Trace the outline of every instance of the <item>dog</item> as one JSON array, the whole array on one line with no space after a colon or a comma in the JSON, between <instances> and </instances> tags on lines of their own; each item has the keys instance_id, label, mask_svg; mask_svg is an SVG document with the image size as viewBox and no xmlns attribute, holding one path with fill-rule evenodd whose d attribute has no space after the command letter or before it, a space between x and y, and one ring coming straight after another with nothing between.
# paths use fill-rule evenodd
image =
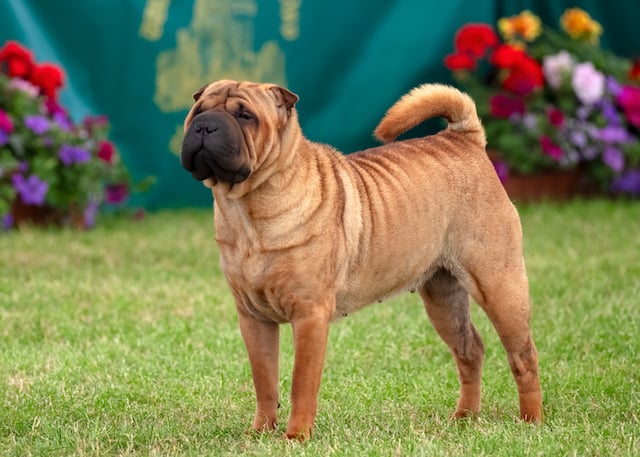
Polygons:
<instances>
[{"instance_id":1,"label":"dog","mask_svg":"<svg viewBox=\"0 0 640 457\"><path fill-rule=\"evenodd\" d=\"M505 192L485 151L486 138L472 98L452 87L429 83L411 90L390 108L374 132L384 145L345 156L330 146L309 141L302 133L295 106L299 96L278 85L224 80L208 84L193 95L194 103L185 119L181 165L213 192L215 237L221 251L221 265L234 297L241 333L249 356L257 403L252 429L266 431L277 429L279 324L292 323L295 353L291 392L291 411L285 434L288 439L309 440L314 425L330 323L373 302L406 290L418 291L436 331L450 349L458 369L460 394L453 417L460 418L480 411L483 344L469 317L469 296L486 312L503 343L519 394L520 417L527 422L542 422L542 402L536 349L531 335L528 281L522 251L522 232L518 214ZM448 127L434 135L400 141L393 140L430 117L445 117Z\"/></svg>"}]
</instances>

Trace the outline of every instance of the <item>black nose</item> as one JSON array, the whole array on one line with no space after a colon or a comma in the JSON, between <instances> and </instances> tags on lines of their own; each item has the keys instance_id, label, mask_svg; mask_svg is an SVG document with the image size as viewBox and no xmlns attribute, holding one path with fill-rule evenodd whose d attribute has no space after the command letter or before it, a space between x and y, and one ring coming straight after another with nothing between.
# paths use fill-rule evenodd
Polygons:
<instances>
[{"instance_id":1,"label":"black nose","mask_svg":"<svg viewBox=\"0 0 640 457\"><path fill-rule=\"evenodd\" d=\"M210 119L199 119L194 122L193 130L196 134L201 137L205 137L217 131L218 127L215 122Z\"/></svg>"}]
</instances>

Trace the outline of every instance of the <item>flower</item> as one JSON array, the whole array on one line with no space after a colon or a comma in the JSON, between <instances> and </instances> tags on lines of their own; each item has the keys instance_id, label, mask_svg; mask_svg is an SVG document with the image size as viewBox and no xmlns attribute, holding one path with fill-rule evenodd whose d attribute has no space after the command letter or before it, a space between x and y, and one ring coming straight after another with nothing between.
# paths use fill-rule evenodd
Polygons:
<instances>
[{"instance_id":1,"label":"flower","mask_svg":"<svg viewBox=\"0 0 640 457\"><path fill-rule=\"evenodd\" d=\"M31 81L35 86L40 87L44 95L45 95L50 99L55 100L57 95L57 90L63 86L64 73L58 66L46 63L41 65L34 65L31 74Z\"/></svg>"},{"instance_id":2,"label":"flower","mask_svg":"<svg viewBox=\"0 0 640 457\"><path fill-rule=\"evenodd\" d=\"M540 18L530 12L531 11L526 10L518 15L507 18L503 18L498 21L498 29L502 37L509 42L517 42L521 40L527 41L531 41L538 37L541 31L541 23Z\"/></svg>"},{"instance_id":3,"label":"flower","mask_svg":"<svg viewBox=\"0 0 640 457\"><path fill-rule=\"evenodd\" d=\"M99 141L99 147L97 157L104 161L108 163L112 163L114 156L115 149L113 143L106 141Z\"/></svg>"},{"instance_id":4,"label":"flower","mask_svg":"<svg viewBox=\"0 0 640 457\"><path fill-rule=\"evenodd\" d=\"M640 87L624 86L621 90L617 97L617 102L624 110L624 112L631 124L637 127L640 127Z\"/></svg>"},{"instance_id":5,"label":"flower","mask_svg":"<svg viewBox=\"0 0 640 457\"><path fill-rule=\"evenodd\" d=\"M80 147L63 144L58 152L58 156L63 163L67 166L83 163L89 161L91 157L91 153L87 150Z\"/></svg>"},{"instance_id":6,"label":"flower","mask_svg":"<svg viewBox=\"0 0 640 457\"><path fill-rule=\"evenodd\" d=\"M591 19L590 15L580 8L571 8L566 10L560 19L561 27L573 38L588 41L596 44L602 32L602 28L600 24L592 19Z\"/></svg>"},{"instance_id":7,"label":"flower","mask_svg":"<svg viewBox=\"0 0 640 457\"><path fill-rule=\"evenodd\" d=\"M12 77L22 78L29 75L33 64L32 55L30 51L14 41L8 41L2 49L0 49L0 64L3 63L7 65L7 74Z\"/></svg>"},{"instance_id":8,"label":"flower","mask_svg":"<svg viewBox=\"0 0 640 457\"><path fill-rule=\"evenodd\" d=\"M8 115L4 110L0 109L0 131L2 131L6 134L9 134L13 132L13 123Z\"/></svg>"},{"instance_id":9,"label":"flower","mask_svg":"<svg viewBox=\"0 0 640 457\"><path fill-rule=\"evenodd\" d=\"M628 77L629 80L635 82L640 82L640 58L637 58L634 62L632 67L629 72Z\"/></svg>"},{"instance_id":10,"label":"flower","mask_svg":"<svg viewBox=\"0 0 640 457\"><path fill-rule=\"evenodd\" d=\"M540 139L540 144L544 153L555 160L560 160L563 154L562 148L558 145L553 142L547 135L543 135Z\"/></svg>"},{"instance_id":11,"label":"flower","mask_svg":"<svg viewBox=\"0 0 640 457\"><path fill-rule=\"evenodd\" d=\"M108 138L109 122L105 116L87 117L77 124L57 100L57 96L64 83L64 70L51 63L40 64L34 61L31 52L17 43L9 41L0 50L0 220L5 228L20 225L21 221L14 219L12 209L18 198L25 205L40 207L61 221L72 221L70 215L78 210L84 213L85 226L90 227L95 223L97 211L106 203L124 201L128 193L130 177L120 158L116 147Z\"/></svg>"},{"instance_id":12,"label":"flower","mask_svg":"<svg viewBox=\"0 0 640 457\"><path fill-rule=\"evenodd\" d=\"M523 115L525 111L525 106L523 101L519 98L504 94L497 94L490 99L491 112L493 116L501 118L509 118L514 115Z\"/></svg>"},{"instance_id":13,"label":"flower","mask_svg":"<svg viewBox=\"0 0 640 457\"><path fill-rule=\"evenodd\" d=\"M491 56L490 61L505 72L506 77L502 80L502 85L504 89L515 94L525 95L542 86L544 79L541 67L536 61L519 48L509 45L499 45Z\"/></svg>"},{"instance_id":14,"label":"flower","mask_svg":"<svg viewBox=\"0 0 640 457\"><path fill-rule=\"evenodd\" d=\"M492 160L502 179L511 174L532 174L553 170L579 168L584 175L584 183L591 188L629 193L640 196L640 192L630 192L636 184L634 171L640 169L640 59L633 61L618 57L599 47L597 43L602 32L601 25L580 8L570 8L561 16L559 31L542 25L538 17L527 10L518 15L499 19L496 25L503 39L483 41L483 45L463 53L459 40L467 25L461 26L454 43L455 53L446 57L444 63L458 82L474 99L485 129ZM475 29L492 30L491 25L472 24Z\"/></svg>"},{"instance_id":15,"label":"flower","mask_svg":"<svg viewBox=\"0 0 640 457\"><path fill-rule=\"evenodd\" d=\"M575 66L572 77L571 83L576 95L584 105L590 105L599 101L603 97L605 86L605 78L603 74L596 70L592 62L585 62Z\"/></svg>"},{"instance_id":16,"label":"flower","mask_svg":"<svg viewBox=\"0 0 640 457\"><path fill-rule=\"evenodd\" d=\"M42 180L36 174L31 174L27 179L21 174L17 173L13 175L12 180L13 186L20 197L25 204L39 206L43 204L48 190L48 183Z\"/></svg>"},{"instance_id":17,"label":"flower","mask_svg":"<svg viewBox=\"0 0 640 457\"><path fill-rule=\"evenodd\" d=\"M483 56L488 49L497 44L498 39L492 27L485 24L470 24L460 29L455 38L455 46L458 53L465 54L478 58Z\"/></svg>"},{"instance_id":18,"label":"flower","mask_svg":"<svg viewBox=\"0 0 640 457\"><path fill-rule=\"evenodd\" d=\"M47 132L50 126L50 122L48 118L44 116L38 115L27 115L24 119L24 125L31 130L37 135L41 135Z\"/></svg>"},{"instance_id":19,"label":"flower","mask_svg":"<svg viewBox=\"0 0 640 457\"><path fill-rule=\"evenodd\" d=\"M108 203L112 204L116 204L121 203L127 198L128 194L128 187L124 184L117 184L106 187L106 194L105 199Z\"/></svg>"},{"instance_id":20,"label":"flower","mask_svg":"<svg viewBox=\"0 0 640 457\"><path fill-rule=\"evenodd\" d=\"M575 63L570 53L564 50L556 54L552 55L543 56L543 73L549 85L554 89L559 89L566 77L572 73Z\"/></svg>"}]
</instances>

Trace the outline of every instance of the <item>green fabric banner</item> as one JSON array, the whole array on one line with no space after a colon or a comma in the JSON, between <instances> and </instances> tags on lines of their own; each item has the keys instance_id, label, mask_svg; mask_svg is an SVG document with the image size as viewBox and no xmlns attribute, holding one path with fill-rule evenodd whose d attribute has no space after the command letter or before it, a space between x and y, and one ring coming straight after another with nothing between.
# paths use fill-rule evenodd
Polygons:
<instances>
[{"instance_id":1,"label":"green fabric banner","mask_svg":"<svg viewBox=\"0 0 640 457\"><path fill-rule=\"evenodd\" d=\"M55 0L2 0L0 7L0 44L9 39L17 40L33 50L37 59L62 65L67 74L66 87L61 93L61 101L77 119L87 114L107 114L112 122L112 136L136 180L152 174L158 179L150 191L135 198L133 203L151 209L166 207L211 205L211 193L182 170L177 154L182 141L182 121L192 101L191 94L208 81L224 78L257 80L284 84L301 97L298 109L304 132L310 139L332 144L346 153L376 144L371 133L388 107L412 86L429 81L452 82L441 60L451 51L455 30L466 22L495 22L500 16L516 14L526 7L542 17L543 21L553 27L566 7L581 6L604 26L603 46L629 57L640 52L636 18L640 16L640 3L624 2L624 12L603 1L505 1L493 0L431 2L423 0L351 0L347 1L275 0Z\"/></svg>"}]
</instances>

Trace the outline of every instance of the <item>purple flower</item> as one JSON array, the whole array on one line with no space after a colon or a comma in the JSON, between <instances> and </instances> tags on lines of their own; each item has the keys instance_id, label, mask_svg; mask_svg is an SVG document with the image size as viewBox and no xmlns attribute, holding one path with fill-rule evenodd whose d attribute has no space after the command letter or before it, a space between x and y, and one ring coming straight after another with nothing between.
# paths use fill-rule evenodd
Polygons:
<instances>
[{"instance_id":1,"label":"purple flower","mask_svg":"<svg viewBox=\"0 0 640 457\"><path fill-rule=\"evenodd\" d=\"M607 76L606 79L606 87L607 91L615 97L617 97L620 92L622 88L622 87L615 78L616 77L611 76Z\"/></svg>"},{"instance_id":2,"label":"purple flower","mask_svg":"<svg viewBox=\"0 0 640 457\"><path fill-rule=\"evenodd\" d=\"M590 62L585 62L575 66L571 80L574 91L579 100L586 105L592 105L599 101L604 94L605 84L605 79L604 75L595 69L594 65Z\"/></svg>"},{"instance_id":3,"label":"purple flower","mask_svg":"<svg viewBox=\"0 0 640 457\"><path fill-rule=\"evenodd\" d=\"M48 183L41 180L37 175L31 174L26 180L23 175L17 173L12 176L13 186L25 204L40 206L44 203L44 200L48 190Z\"/></svg>"},{"instance_id":4,"label":"purple flower","mask_svg":"<svg viewBox=\"0 0 640 457\"><path fill-rule=\"evenodd\" d=\"M626 172L617 178L611 185L610 190L615 193L629 193L636 196L640 196L640 169L634 169Z\"/></svg>"},{"instance_id":5,"label":"purple flower","mask_svg":"<svg viewBox=\"0 0 640 457\"><path fill-rule=\"evenodd\" d=\"M499 178L501 183L504 183L507 179L509 175L509 169L508 164L502 161L495 161L494 160L493 165Z\"/></svg>"},{"instance_id":6,"label":"purple flower","mask_svg":"<svg viewBox=\"0 0 640 457\"><path fill-rule=\"evenodd\" d=\"M620 117L617 110L615 106L612 102L603 99L601 103L601 111L608 125L621 125Z\"/></svg>"},{"instance_id":7,"label":"purple flower","mask_svg":"<svg viewBox=\"0 0 640 457\"><path fill-rule=\"evenodd\" d=\"M13 216L10 212L2 217L2 220L1 227L3 231L8 231L12 227L14 223Z\"/></svg>"},{"instance_id":8,"label":"purple flower","mask_svg":"<svg viewBox=\"0 0 640 457\"><path fill-rule=\"evenodd\" d=\"M41 135L47 132L50 127L50 123L48 119L43 116L36 115L32 116L25 116L24 121L25 126L31 130L37 135Z\"/></svg>"},{"instance_id":9,"label":"purple flower","mask_svg":"<svg viewBox=\"0 0 640 457\"><path fill-rule=\"evenodd\" d=\"M0 129L0 146L3 146L7 144L8 142L9 135L3 130Z\"/></svg>"},{"instance_id":10,"label":"purple flower","mask_svg":"<svg viewBox=\"0 0 640 457\"><path fill-rule=\"evenodd\" d=\"M73 146L67 144L63 144L59 150L58 156L63 163L68 166L85 162L89 160L91 156L90 152L87 150L79 147Z\"/></svg>"},{"instance_id":11,"label":"purple flower","mask_svg":"<svg viewBox=\"0 0 640 457\"><path fill-rule=\"evenodd\" d=\"M63 111L58 111L53 114L53 118L56 123L60 128L60 129L68 132L73 130L73 124L69 118Z\"/></svg>"},{"instance_id":12,"label":"purple flower","mask_svg":"<svg viewBox=\"0 0 640 457\"><path fill-rule=\"evenodd\" d=\"M578 148L582 148L587 145L587 136L585 132L581 130L572 130L569 134L569 140L572 144Z\"/></svg>"},{"instance_id":13,"label":"purple flower","mask_svg":"<svg viewBox=\"0 0 640 457\"><path fill-rule=\"evenodd\" d=\"M94 200L90 200L84 210L83 215L84 220L85 228L91 228L95 226L96 217L98 212L99 206L99 201Z\"/></svg>"},{"instance_id":14,"label":"purple flower","mask_svg":"<svg viewBox=\"0 0 640 457\"><path fill-rule=\"evenodd\" d=\"M625 162L624 159L624 155L621 150L615 147L611 146L607 146L604 151L603 156L603 162L613 170L617 173L619 173L623 170Z\"/></svg>"},{"instance_id":15,"label":"purple flower","mask_svg":"<svg viewBox=\"0 0 640 457\"><path fill-rule=\"evenodd\" d=\"M628 142L632 140L632 138L628 131L623 127L619 126L611 125L598 130L594 136L597 139L606 143L624 143Z\"/></svg>"}]
</instances>

